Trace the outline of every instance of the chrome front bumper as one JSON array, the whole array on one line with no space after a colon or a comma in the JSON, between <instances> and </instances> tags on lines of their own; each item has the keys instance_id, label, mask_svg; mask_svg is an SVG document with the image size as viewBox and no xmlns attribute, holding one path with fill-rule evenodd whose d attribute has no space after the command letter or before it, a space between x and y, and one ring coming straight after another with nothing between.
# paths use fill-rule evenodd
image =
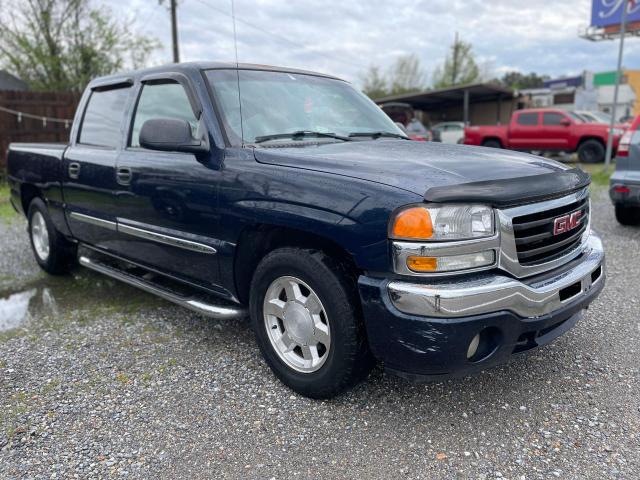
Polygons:
<instances>
[{"instance_id":1,"label":"chrome front bumper","mask_svg":"<svg viewBox=\"0 0 640 480\"><path fill-rule=\"evenodd\" d=\"M404 313L429 317L459 317L503 311L510 311L522 317L533 318L548 314L582 297L596 284L604 281L604 251L600 238L591 231L580 259L571 263L571 268L558 268L556 274L552 271L546 274L533 277L529 280L518 280L508 276L499 274L479 274L467 279L457 278L425 284L393 281L389 283L388 290L391 301L396 308Z\"/></svg>"}]
</instances>

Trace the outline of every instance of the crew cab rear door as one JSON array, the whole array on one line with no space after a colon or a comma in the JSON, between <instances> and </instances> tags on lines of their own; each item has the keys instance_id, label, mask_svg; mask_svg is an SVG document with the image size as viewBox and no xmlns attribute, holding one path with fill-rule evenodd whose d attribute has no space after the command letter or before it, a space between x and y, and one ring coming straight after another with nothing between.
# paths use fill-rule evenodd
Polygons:
<instances>
[{"instance_id":1,"label":"crew cab rear door","mask_svg":"<svg viewBox=\"0 0 640 480\"><path fill-rule=\"evenodd\" d=\"M114 192L117 186L115 176L116 161L123 144L125 116L132 92L132 81L122 80L112 84L100 85L86 91L79 108L82 112L72 133L71 144L64 154L62 177L63 191L67 221L74 237L82 242L110 250L117 237Z\"/></svg>"},{"instance_id":2,"label":"crew cab rear door","mask_svg":"<svg viewBox=\"0 0 640 480\"><path fill-rule=\"evenodd\" d=\"M547 149L558 150L568 149L571 132L571 127L572 121L566 114L559 112L543 112L542 117L542 123L541 136Z\"/></svg>"},{"instance_id":3,"label":"crew cab rear door","mask_svg":"<svg viewBox=\"0 0 640 480\"><path fill-rule=\"evenodd\" d=\"M120 236L118 246L121 256L171 275L216 290L219 278L217 253L220 248L218 238L217 186L220 172L200 160L193 153L156 151L143 148L139 142L139 133L144 122L149 119L170 118L188 121L194 133L203 112L186 75L169 73L142 78L136 92L137 100L129 120L127 144L118 161L115 177L117 183L116 206Z\"/></svg>"},{"instance_id":4,"label":"crew cab rear door","mask_svg":"<svg viewBox=\"0 0 640 480\"><path fill-rule=\"evenodd\" d=\"M508 133L509 145L510 148L522 150L533 150L540 147L540 116L538 111L523 111L521 112L515 112L511 121Z\"/></svg>"}]
</instances>

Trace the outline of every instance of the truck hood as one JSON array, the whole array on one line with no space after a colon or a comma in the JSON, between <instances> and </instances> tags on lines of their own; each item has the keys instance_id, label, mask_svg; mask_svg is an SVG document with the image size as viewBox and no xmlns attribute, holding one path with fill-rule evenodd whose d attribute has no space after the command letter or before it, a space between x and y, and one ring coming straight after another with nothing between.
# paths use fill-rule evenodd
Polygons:
<instances>
[{"instance_id":1,"label":"truck hood","mask_svg":"<svg viewBox=\"0 0 640 480\"><path fill-rule=\"evenodd\" d=\"M569 169L560 163L535 156L511 151L460 145L451 145L429 142L419 142L391 139L324 144L316 146L255 148L254 153L257 162L322 172L362 179L404 189L423 196L429 188L478 182L505 180L563 172Z\"/></svg>"}]
</instances>

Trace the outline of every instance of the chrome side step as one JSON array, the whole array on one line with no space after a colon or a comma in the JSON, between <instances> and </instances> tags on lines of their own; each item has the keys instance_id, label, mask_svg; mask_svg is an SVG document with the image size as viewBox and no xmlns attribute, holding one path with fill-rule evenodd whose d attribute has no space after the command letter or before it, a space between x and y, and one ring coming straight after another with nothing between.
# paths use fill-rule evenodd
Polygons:
<instances>
[{"instance_id":1,"label":"chrome side step","mask_svg":"<svg viewBox=\"0 0 640 480\"><path fill-rule=\"evenodd\" d=\"M198 295L184 296L173 292L168 289L140 276L123 271L115 267L98 261L84 255L77 257L80 265L126 283L196 312L211 318L222 319L227 319L241 317L247 314L246 309L239 306L223 306L214 304L206 294Z\"/></svg>"}]
</instances>

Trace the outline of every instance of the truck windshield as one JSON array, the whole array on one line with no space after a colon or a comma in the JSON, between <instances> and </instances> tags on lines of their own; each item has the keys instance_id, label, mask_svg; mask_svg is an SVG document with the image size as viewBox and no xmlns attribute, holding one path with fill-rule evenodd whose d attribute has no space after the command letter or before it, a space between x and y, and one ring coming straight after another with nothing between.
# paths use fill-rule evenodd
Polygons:
<instances>
[{"instance_id":1,"label":"truck windshield","mask_svg":"<svg viewBox=\"0 0 640 480\"><path fill-rule=\"evenodd\" d=\"M350 134L358 133L354 138L366 139L369 132L371 139L396 136L405 138L404 134L385 113L368 98L344 81L306 74L252 70L239 70L239 78L236 70L230 69L205 71L215 97L222 122L230 142L234 145L276 142L307 141L312 138L316 141L342 141L340 137L349 138ZM237 93L239 83L241 94Z\"/></svg>"}]
</instances>

